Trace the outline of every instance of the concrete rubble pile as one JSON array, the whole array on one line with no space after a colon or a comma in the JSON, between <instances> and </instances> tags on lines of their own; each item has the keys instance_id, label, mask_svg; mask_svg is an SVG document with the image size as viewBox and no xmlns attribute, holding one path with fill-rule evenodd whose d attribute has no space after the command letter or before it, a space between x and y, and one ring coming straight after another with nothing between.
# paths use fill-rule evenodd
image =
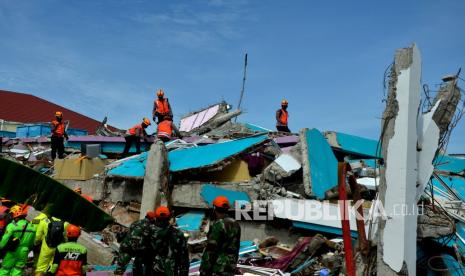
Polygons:
<instances>
[{"instance_id":1,"label":"concrete rubble pile","mask_svg":"<svg viewBox=\"0 0 465 276\"><path fill-rule=\"evenodd\" d=\"M420 109L420 89L421 61L416 46L398 50L389 78L389 91L379 141L339 132L305 128L296 133L275 132L252 124L235 123L232 119L240 115L242 110L232 110L229 104L221 102L182 117L179 128L183 138L165 143L149 140L143 153L120 160L123 143L121 132L108 129L105 119L95 136L71 137L67 143L68 158L51 163L49 155L50 150L45 137L30 139L4 139L2 157L12 159L52 176L70 188L81 187L83 193L90 195L96 204L116 220L103 231L84 235L85 243L100 252L90 259L96 270L110 270L115 252L129 225L160 204L167 204L177 214L174 222L188 237L192 276L197 274L209 226L208 211L217 195L225 195L234 206L231 215L237 219L242 229L240 256L237 270L246 275L303 275L374 274L387 275L428 273L434 271L461 270L465 251L465 160L445 154L444 142L450 135L461 96L456 77L445 78L437 96L425 110ZM356 247L350 250L344 247L342 220L348 221L348 236ZM339 199L343 199L346 189L349 201L348 217L342 217ZM413 209L412 215L402 216L391 213L395 205ZM342 183L340 166L343 162L347 166ZM379 215L381 203L388 216ZM99 154L91 154L96 147ZM348 250L354 256L350 261Z\"/></svg>"}]
</instances>

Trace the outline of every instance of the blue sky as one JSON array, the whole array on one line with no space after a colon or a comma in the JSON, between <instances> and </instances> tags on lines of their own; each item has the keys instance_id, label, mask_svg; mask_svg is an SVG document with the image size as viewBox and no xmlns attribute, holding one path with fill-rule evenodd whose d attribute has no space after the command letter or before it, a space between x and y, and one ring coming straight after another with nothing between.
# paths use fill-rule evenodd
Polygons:
<instances>
[{"instance_id":1,"label":"blue sky","mask_svg":"<svg viewBox=\"0 0 465 276\"><path fill-rule=\"evenodd\" d=\"M321 130L334 130L374 138L378 138L383 107L383 73L392 60L396 49L416 42L422 54L423 66L423 81L434 90L443 75L452 73L465 64L465 1L439 1L435 0L403 1L230 0L179 1L97 0L64 1L0 0L0 89L31 93L100 120L107 115L111 124L123 128L129 127L145 116L150 116L156 88L164 87L177 119L184 114L224 99L237 106L242 78L243 55L247 51L249 55L248 78L243 106L246 112L239 120L274 129L274 113L283 97L289 99L290 127L294 132L303 127L315 127ZM452 136L449 152L465 152L465 122L461 122ZM460 85L465 88L463 80Z\"/></svg>"}]
</instances>

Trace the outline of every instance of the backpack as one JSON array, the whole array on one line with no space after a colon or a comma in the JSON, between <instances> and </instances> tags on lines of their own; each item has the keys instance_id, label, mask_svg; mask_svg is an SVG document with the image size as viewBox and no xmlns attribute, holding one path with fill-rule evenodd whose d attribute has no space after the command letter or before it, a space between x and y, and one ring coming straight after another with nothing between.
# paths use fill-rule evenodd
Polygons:
<instances>
[{"instance_id":1,"label":"backpack","mask_svg":"<svg viewBox=\"0 0 465 276\"><path fill-rule=\"evenodd\" d=\"M46 244L51 248L55 248L64 241L64 223L61 221L56 221L52 219L50 223L48 225L48 231L46 237Z\"/></svg>"}]
</instances>

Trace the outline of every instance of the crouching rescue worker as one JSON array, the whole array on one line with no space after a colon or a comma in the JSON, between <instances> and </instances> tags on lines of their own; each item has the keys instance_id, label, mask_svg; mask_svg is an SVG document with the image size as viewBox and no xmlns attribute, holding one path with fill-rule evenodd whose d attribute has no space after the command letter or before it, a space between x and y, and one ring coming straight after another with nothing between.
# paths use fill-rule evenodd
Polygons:
<instances>
[{"instance_id":1,"label":"crouching rescue worker","mask_svg":"<svg viewBox=\"0 0 465 276\"><path fill-rule=\"evenodd\" d=\"M55 114L55 118L51 123L51 156L53 160L56 158L57 151L58 153L58 157L59 159L63 159L64 153L64 139L68 140L68 136L65 129L65 125L63 121L63 113L59 111L58 110Z\"/></svg>"},{"instance_id":2,"label":"crouching rescue worker","mask_svg":"<svg viewBox=\"0 0 465 276\"><path fill-rule=\"evenodd\" d=\"M144 219L135 222L130 225L128 232L120 245L120 250L117 257L117 268L114 273L116 275L123 275L129 262L133 256L135 258L133 270L133 275L138 276L142 275L147 276L155 275L152 272L153 260L152 262L153 252L150 245L150 241L151 233L155 230L153 230L155 218L155 211L151 211L146 214Z\"/></svg>"},{"instance_id":3,"label":"crouching rescue worker","mask_svg":"<svg viewBox=\"0 0 465 276\"><path fill-rule=\"evenodd\" d=\"M154 102L153 113L153 121L159 123L163 121L165 116L168 116L173 117L173 115L171 107L167 98L164 98L164 91L160 88L157 92L157 98ZM157 121L155 120L158 119Z\"/></svg>"},{"instance_id":4,"label":"crouching rescue worker","mask_svg":"<svg viewBox=\"0 0 465 276\"><path fill-rule=\"evenodd\" d=\"M230 207L230 204L227 198L223 196L218 196L213 202L213 216L207 237L208 238L206 247L203 252L200 269L200 276L231 276L235 275L236 266L238 259L240 244L240 240L241 230L239 224L233 219L228 216L227 213Z\"/></svg>"},{"instance_id":5,"label":"crouching rescue worker","mask_svg":"<svg viewBox=\"0 0 465 276\"><path fill-rule=\"evenodd\" d=\"M282 132L286 132L290 133L291 132L288 127L288 121L289 115L287 110L288 106L288 101L286 100L282 100L281 105L281 109L278 109L276 112L276 118L277 122L276 126L277 130Z\"/></svg>"},{"instance_id":6,"label":"crouching rescue worker","mask_svg":"<svg viewBox=\"0 0 465 276\"><path fill-rule=\"evenodd\" d=\"M151 125L151 121L147 118L143 118L142 124L138 124L129 129L128 130L125 137L125 147L123 153L123 157L127 156L131 147L134 142L136 146L136 150L137 154L141 154L140 145L141 144L140 140L142 137L145 141L147 138L147 134L145 130L147 127Z\"/></svg>"},{"instance_id":7,"label":"crouching rescue worker","mask_svg":"<svg viewBox=\"0 0 465 276\"><path fill-rule=\"evenodd\" d=\"M172 118L171 116L165 116L163 121L158 123L157 132L157 137L161 140L166 143L172 139L173 134L177 137L181 138L181 134L177 128L173 123Z\"/></svg>"},{"instance_id":8,"label":"crouching rescue worker","mask_svg":"<svg viewBox=\"0 0 465 276\"><path fill-rule=\"evenodd\" d=\"M27 216L27 210L23 209L23 207L16 205L11 208L11 216L13 221L7 225L6 230L0 242L0 249L7 251L3 259L0 271L0 275L4 276L8 275L17 276L23 275L23 271L26 265L28 254L31 251L34 244L35 234L35 227L24 218Z\"/></svg>"},{"instance_id":9,"label":"crouching rescue worker","mask_svg":"<svg viewBox=\"0 0 465 276\"><path fill-rule=\"evenodd\" d=\"M58 276L76 276L85 275L87 268L87 249L83 246L77 243L77 241L81 233L80 227L69 224L66 230L68 242L60 244L57 248L53 262L53 264L50 272Z\"/></svg>"},{"instance_id":10,"label":"crouching rescue worker","mask_svg":"<svg viewBox=\"0 0 465 276\"><path fill-rule=\"evenodd\" d=\"M156 226L155 230L152 234L151 240L152 246L155 252L153 264L153 269L154 275L165 276L187 276L189 273L189 257L186 238L182 232L174 227L170 222L171 216L170 210L165 206L160 206L155 210L156 222Z\"/></svg>"}]
</instances>

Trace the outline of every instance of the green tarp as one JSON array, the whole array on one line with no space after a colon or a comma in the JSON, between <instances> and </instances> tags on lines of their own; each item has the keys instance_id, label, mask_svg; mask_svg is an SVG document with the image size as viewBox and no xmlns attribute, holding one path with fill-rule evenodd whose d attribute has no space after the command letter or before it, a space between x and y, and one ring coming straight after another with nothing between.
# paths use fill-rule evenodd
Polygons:
<instances>
[{"instance_id":1,"label":"green tarp","mask_svg":"<svg viewBox=\"0 0 465 276\"><path fill-rule=\"evenodd\" d=\"M33 206L35 209L63 220L82 227L89 231L99 231L105 228L109 224L113 222L113 218L97 206L82 197L64 185L49 177L22 165L6 159L0 158L0 196L21 203L26 203Z\"/></svg>"}]
</instances>

